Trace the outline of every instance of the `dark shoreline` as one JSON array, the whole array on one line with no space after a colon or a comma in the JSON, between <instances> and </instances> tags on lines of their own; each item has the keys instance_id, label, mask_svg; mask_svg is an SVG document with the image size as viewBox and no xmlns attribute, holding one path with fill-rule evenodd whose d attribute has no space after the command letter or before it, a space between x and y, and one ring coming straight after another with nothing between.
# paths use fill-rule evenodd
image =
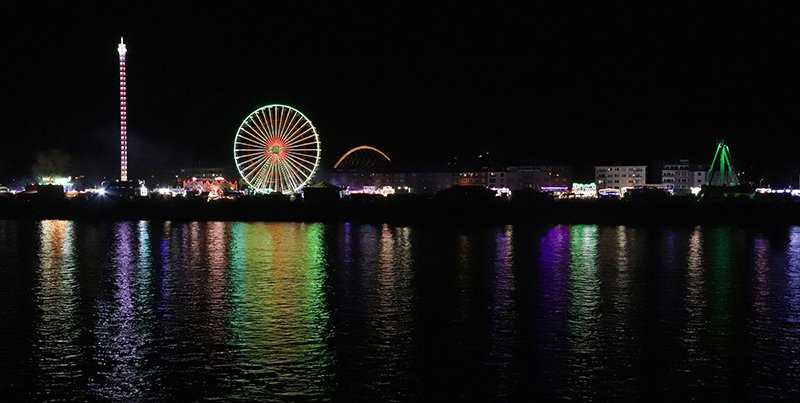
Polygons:
<instances>
[{"instance_id":1,"label":"dark shoreline","mask_svg":"<svg viewBox=\"0 0 800 403\"><path fill-rule=\"evenodd\" d=\"M420 224L429 223L441 225L498 224L526 223L549 224L718 224L785 225L800 224L800 203L784 201L728 200L707 201L683 200L629 201L585 200L540 200L519 202L502 200L475 202L444 201L420 198L395 199L341 200L315 203L264 198L247 198L210 202L200 199L171 199L142 198L130 200L26 200L9 198L0 202L0 219L61 219L187 221L283 221L306 222L361 222L399 224Z\"/></svg>"}]
</instances>

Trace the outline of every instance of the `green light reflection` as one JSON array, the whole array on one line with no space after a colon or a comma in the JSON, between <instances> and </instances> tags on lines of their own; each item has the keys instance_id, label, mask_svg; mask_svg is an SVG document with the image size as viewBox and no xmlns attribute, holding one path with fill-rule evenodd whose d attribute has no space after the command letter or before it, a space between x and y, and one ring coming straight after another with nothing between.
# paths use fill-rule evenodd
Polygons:
<instances>
[{"instance_id":1,"label":"green light reflection","mask_svg":"<svg viewBox=\"0 0 800 403\"><path fill-rule=\"evenodd\" d=\"M326 274L324 269L323 224L283 223L234 223L231 240L232 261L231 280L233 308L229 317L230 335L229 344L243 368L251 368L254 377L241 377L231 381L243 396L257 397L264 390L270 390L275 396L288 397L287 393L306 392L299 396L312 397L325 396L330 374L331 356L327 351L329 313L323 290ZM291 368L286 373L274 373L275 368Z\"/></svg>"},{"instance_id":2,"label":"green light reflection","mask_svg":"<svg viewBox=\"0 0 800 403\"><path fill-rule=\"evenodd\" d=\"M591 399L596 392L595 387L601 368L599 364L601 349L599 330L601 320L600 299L600 282L598 276L598 227L594 225L578 225L570 227L570 263L569 267L570 279L569 292L570 298L568 327L569 325L569 338L572 351L569 358L569 364L575 376L569 379L571 393L581 399Z\"/></svg>"}]
</instances>

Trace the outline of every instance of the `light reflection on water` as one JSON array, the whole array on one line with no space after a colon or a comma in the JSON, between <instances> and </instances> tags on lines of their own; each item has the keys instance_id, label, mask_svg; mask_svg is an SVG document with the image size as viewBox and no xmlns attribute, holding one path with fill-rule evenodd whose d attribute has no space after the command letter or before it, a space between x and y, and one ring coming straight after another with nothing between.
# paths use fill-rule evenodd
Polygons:
<instances>
[{"instance_id":1,"label":"light reflection on water","mask_svg":"<svg viewBox=\"0 0 800 403\"><path fill-rule=\"evenodd\" d=\"M488 333L485 340L488 344L486 361L488 369L486 376L493 379L489 384L493 385L491 391L487 390L483 392L500 400L507 400L514 394L513 387L518 380L514 365L515 341L518 337L516 326L518 320L516 296L517 288L514 275L513 230L511 224L497 229L494 235L495 241L495 254L493 275L489 277L491 284L491 289L488 307Z\"/></svg>"},{"instance_id":2,"label":"light reflection on water","mask_svg":"<svg viewBox=\"0 0 800 403\"><path fill-rule=\"evenodd\" d=\"M600 361L601 353L600 322L601 320L599 282L597 262L598 250L598 227L589 225L580 225L570 228L570 252L569 277L570 281L569 292L570 297L568 325L569 329L569 348L573 352L568 359L569 372L576 375L569 378L568 390L581 399L589 399L593 398L599 372L603 369Z\"/></svg>"},{"instance_id":3,"label":"light reflection on water","mask_svg":"<svg viewBox=\"0 0 800 403\"><path fill-rule=\"evenodd\" d=\"M78 304L74 239L74 223L67 221L44 221L39 223L39 258L35 291L35 302L38 309L38 314L35 321L36 335L34 346L34 359L38 368L37 393L36 399L45 400L53 399L70 392L74 381L82 381L83 374L81 351L78 341L79 334L78 321Z\"/></svg>"},{"instance_id":4,"label":"light reflection on water","mask_svg":"<svg viewBox=\"0 0 800 403\"><path fill-rule=\"evenodd\" d=\"M153 364L148 358L153 320L150 302L150 254L148 242L149 231L147 222L120 222L114 224L112 245L108 251L107 258L113 271L107 274L113 279L110 287L110 295L100 297L97 302L92 361L97 366L97 375L90 377L90 388L93 394L105 399L120 398L138 398L151 395L152 392L148 390Z\"/></svg>"},{"instance_id":5,"label":"light reflection on water","mask_svg":"<svg viewBox=\"0 0 800 403\"><path fill-rule=\"evenodd\" d=\"M18 400L311 400L522 400L562 398L628 400L670 395L677 400L706 398L762 400L799 397L800 368L800 227L760 231L727 227L659 228L583 225L533 228L519 225L452 229L345 223L140 222L0 221L0 315L5 325L0 332L0 369L9 374L0 383L8 398Z\"/></svg>"}]
</instances>

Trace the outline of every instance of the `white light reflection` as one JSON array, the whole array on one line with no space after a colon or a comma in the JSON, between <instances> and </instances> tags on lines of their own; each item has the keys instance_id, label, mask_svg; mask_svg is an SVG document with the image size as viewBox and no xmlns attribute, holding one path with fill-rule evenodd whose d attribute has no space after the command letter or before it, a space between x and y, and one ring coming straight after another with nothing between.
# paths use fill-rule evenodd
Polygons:
<instances>
[{"instance_id":1,"label":"white light reflection","mask_svg":"<svg viewBox=\"0 0 800 403\"><path fill-rule=\"evenodd\" d=\"M493 281L487 315L489 320L488 337L489 344L486 359L490 366L490 371L486 375L495 379L491 383L496 384L495 396L503 400L509 399L513 391L514 375L512 366L514 354L515 327L518 317L517 302L515 296L517 286L514 274L514 259L512 246L513 240L513 226L507 225L495 233L495 252Z\"/></svg>"},{"instance_id":2,"label":"white light reflection","mask_svg":"<svg viewBox=\"0 0 800 403\"><path fill-rule=\"evenodd\" d=\"M687 317L686 329L683 336L683 340L686 346L689 361L699 365L706 361L707 353L701 343L703 333L707 326L705 319L705 314L707 307L707 303L704 293L706 280L703 266L704 262L702 232L698 225L692 232L689 238L687 261L687 271L685 305Z\"/></svg>"}]
</instances>

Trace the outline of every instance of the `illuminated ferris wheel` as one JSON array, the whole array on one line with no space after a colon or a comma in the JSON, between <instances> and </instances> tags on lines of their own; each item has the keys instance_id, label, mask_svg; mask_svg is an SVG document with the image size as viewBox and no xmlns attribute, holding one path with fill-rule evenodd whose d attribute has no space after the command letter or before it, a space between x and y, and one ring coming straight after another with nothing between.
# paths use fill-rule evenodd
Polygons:
<instances>
[{"instance_id":1,"label":"illuminated ferris wheel","mask_svg":"<svg viewBox=\"0 0 800 403\"><path fill-rule=\"evenodd\" d=\"M285 105L274 104L259 108L246 117L237 131L234 146L234 156L237 168L245 182L257 192L264 193L280 192L285 194L297 192L306 185L318 168L320 157L320 141L313 123L296 109Z\"/></svg>"}]
</instances>

